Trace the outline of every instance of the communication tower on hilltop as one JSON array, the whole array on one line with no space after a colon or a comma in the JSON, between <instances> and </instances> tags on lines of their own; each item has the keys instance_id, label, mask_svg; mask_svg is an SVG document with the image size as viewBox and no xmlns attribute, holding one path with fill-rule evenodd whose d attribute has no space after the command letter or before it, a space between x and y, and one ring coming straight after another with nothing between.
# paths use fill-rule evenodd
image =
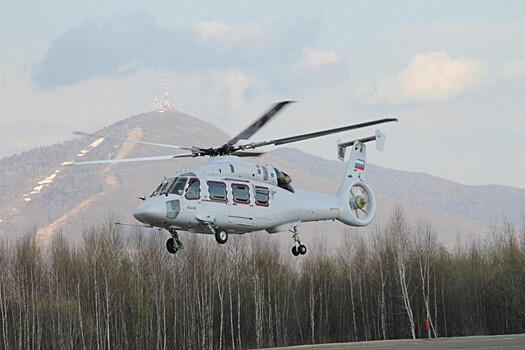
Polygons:
<instances>
[{"instance_id":1,"label":"communication tower on hilltop","mask_svg":"<svg viewBox=\"0 0 525 350\"><path fill-rule=\"evenodd\" d=\"M167 77L165 74L164 79L164 102L163 106L157 96L154 96L154 104L156 109L161 113L165 112L170 111L172 110L169 99L168 89L167 82Z\"/></svg>"}]
</instances>

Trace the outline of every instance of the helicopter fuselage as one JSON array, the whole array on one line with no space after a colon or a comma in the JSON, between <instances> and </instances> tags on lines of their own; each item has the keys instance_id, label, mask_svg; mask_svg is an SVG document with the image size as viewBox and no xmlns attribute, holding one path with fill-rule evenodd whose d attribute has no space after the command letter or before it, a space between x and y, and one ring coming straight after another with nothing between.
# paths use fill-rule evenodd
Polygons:
<instances>
[{"instance_id":1,"label":"helicopter fuselage","mask_svg":"<svg viewBox=\"0 0 525 350\"><path fill-rule=\"evenodd\" d=\"M224 156L213 158L206 165L195 169L191 172L165 179L153 194L142 202L134 211L135 218L145 224L170 230L177 230L201 233L214 233L215 229L219 228L233 234L240 234L253 231L265 230L272 233L290 230L302 222L338 219L340 208L340 197L302 190L294 190L290 184L291 180L289 176L275 168L257 165L243 161L236 157Z\"/></svg>"}]
</instances>

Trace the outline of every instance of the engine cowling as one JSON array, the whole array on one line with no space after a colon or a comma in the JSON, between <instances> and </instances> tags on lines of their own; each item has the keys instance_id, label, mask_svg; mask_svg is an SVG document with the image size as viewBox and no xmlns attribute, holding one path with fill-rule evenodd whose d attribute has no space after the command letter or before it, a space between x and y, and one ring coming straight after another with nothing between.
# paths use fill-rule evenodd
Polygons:
<instances>
[{"instance_id":1,"label":"engine cowling","mask_svg":"<svg viewBox=\"0 0 525 350\"><path fill-rule=\"evenodd\" d=\"M362 181L356 180L356 181L349 183L343 191L344 195L340 196L342 202L341 205L341 210L339 220L348 225L355 226L366 226L371 223L375 215L376 209L376 203L374 195L370 187Z\"/></svg>"}]
</instances>

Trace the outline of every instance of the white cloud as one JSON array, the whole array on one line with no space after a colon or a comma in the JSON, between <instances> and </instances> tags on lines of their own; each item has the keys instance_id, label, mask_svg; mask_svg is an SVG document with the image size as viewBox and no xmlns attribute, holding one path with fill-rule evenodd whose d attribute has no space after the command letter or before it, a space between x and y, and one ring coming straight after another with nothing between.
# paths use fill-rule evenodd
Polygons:
<instances>
[{"instance_id":1,"label":"white cloud","mask_svg":"<svg viewBox=\"0 0 525 350\"><path fill-rule=\"evenodd\" d=\"M195 30L204 38L206 39L212 36L222 36L231 29L230 25L217 21L212 21L210 22L200 22L194 26Z\"/></svg>"},{"instance_id":2,"label":"white cloud","mask_svg":"<svg viewBox=\"0 0 525 350\"><path fill-rule=\"evenodd\" d=\"M289 24L270 20L249 22L241 26L230 25L219 21L200 22L190 28L171 30L158 26L154 18L145 13L139 14L115 16L103 23L91 22L69 29L60 37L55 40L33 70L33 79L37 86L44 89L51 89L86 81L99 77L118 77L144 69L172 69L182 72L223 70L228 71L234 70L255 71L261 76L293 79L297 78L297 72L290 73L305 48L314 44L321 30L321 18L316 12L296 19L294 23ZM313 52L307 57L310 63L317 61L321 62L333 59L330 55Z\"/></svg>"},{"instance_id":3,"label":"white cloud","mask_svg":"<svg viewBox=\"0 0 525 350\"><path fill-rule=\"evenodd\" d=\"M501 70L501 74L504 78L511 79L520 78L525 77L525 56L520 59L516 61L512 62L508 62L504 64Z\"/></svg>"},{"instance_id":4,"label":"white cloud","mask_svg":"<svg viewBox=\"0 0 525 350\"><path fill-rule=\"evenodd\" d=\"M326 51L309 49L305 49L302 56L300 61L296 64L295 68L298 69L312 68L325 65L337 63L338 59L336 54L331 51Z\"/></svg>"},{"instance_id":5,"label":"white cloud","mask_svg":"<svg viewBox=\"0 0 525 350\"><path fill-rule=\"evenodd\" d=\"M406 68L396 75L383 79L379 82L376 88L363 87L359 88L356 94L356 99L364 104L401 105L411 103L427 103L445 101L474 90L486 83L488 74L487 64L480 60L472 58L463 58L451 59L446 52L430 52L419 54L413 57Z\"/></svg>"}]
</instances>

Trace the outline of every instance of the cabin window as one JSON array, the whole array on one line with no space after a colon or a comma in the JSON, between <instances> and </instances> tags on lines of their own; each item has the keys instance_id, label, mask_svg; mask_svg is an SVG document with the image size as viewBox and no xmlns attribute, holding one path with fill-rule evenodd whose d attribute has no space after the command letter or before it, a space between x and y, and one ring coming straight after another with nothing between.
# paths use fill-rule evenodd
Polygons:
<instances>
[{"instance_id":1,"label":"cabin window","mask_svg":"<svg viewBox=\"0 0 525 350\"><path fill-rule=\"evenodd\" d=\"M226 187L225 183L213 181L209 181L208 184L210 199L214 200L223 201L227 201L227 196Z\"/></svg>"},{"instance_id":2,"label":"cabin window","mask_svg":"<svg viewBox=\"0 0 525 350\"><path fill-rule=\"evenodd\" d=\"M262 187L256 187L255 192L255 196L256 204L260 206L268 206L269 204L269 192L268 188Z\"/></svg>"},{"instance_id":3,"label":"cabin window","mask_svg":"<svg viewBox=\"0 0 525 350\"><path fill-rule=\"evenodd\" d=\"M180 211L180 201L178 200L174 200L166 202L166 217L170 219L175 219L179 213Z\"/></svg>"},{"instance_id":4,"label":"cabin window","mask_svg":"<svg viewBox=\"0 0 525 350\"><path fill-rule=\"evenodd\" d=\"M199 199L200 197L200 183L199 179L195 178L191 178L193 179L190 179L188 187L186 191L186 198L189 199Z\"/></svg>"},{"instance_id":5,"label":"cabin window","mask_svg":"<svg viewBox=\"0 0 525 350\"><path fill-rule=\"evenodd\" d=\"M185 186L187 181L187 178L185 177L177 177L173 183L169 191L170 194L182 195Z\"/></svg>"},{"instance_id":6,"label":"cabin window","mask_svg":"<svg viewBox=\"0 0 525 350\"><path fill-rule=\"evenodd\" d=\"M250 201L249 188L247 185L239 184L232 184L233 195L233 199L235 203L238 203L249 204Z\"/></svg>"}]
</instances>

